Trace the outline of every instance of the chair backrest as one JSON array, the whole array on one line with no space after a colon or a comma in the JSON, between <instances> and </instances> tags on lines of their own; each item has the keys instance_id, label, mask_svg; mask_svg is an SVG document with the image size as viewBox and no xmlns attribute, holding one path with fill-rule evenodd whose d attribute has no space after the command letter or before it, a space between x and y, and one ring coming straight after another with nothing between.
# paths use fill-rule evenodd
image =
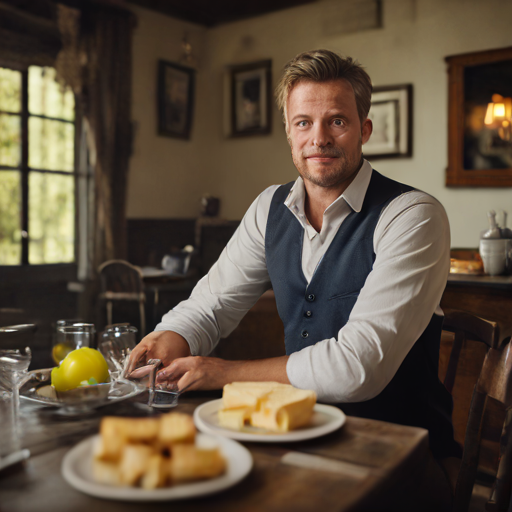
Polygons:
<instances>
[{"instance_id":1,"label":"chair backrest","mask_svg":"<svg viewBox=\"0 0 512 512\"><path fill-rule=\"evenodd\" d=\"M143 283L142 274L140 268L133 265L123 260L109 260L100 265L98 269L100 280L101 289L103 293L111 292L114 293L134 293L139 294L143 293Z\"/></svg>"},{"instance_id":2,"label":"chair backrest","mask_svg":"<svg viewBox=\"0 0 512 512\"><path fill-rule=\"evenodd\" d=\"M512 480L512 441L510 443L512 414L512 346L510 342L510 326L486 320L464 312L447 311L443 329L454 332L455 336L452 352L450 358L445 384L450 391L453 387L460 353L466 339L483 342L488 347L472 397L465 435L463 458L456 486L454 505L454 511L461 512L468 510L478 466L482 429L487 403L489 397L498 401L508 410L500 442L501 456L492 494L487 506L493 510L507 510Z\"/></svg>"},{"instance_id":3,"label":"chair backrest","mask_svg":"<svg viewBox=\"0 0 512 512\"><path fill-rule=\"evenodd\" d=\"M462 348L467 339L478 341L484 344L489 348L498 348L502 340L501 333L502 329L499 323L487 320L462 311L446 310L443 325L443 330L454 333L454 338L444 382L445 387L452 393Z\"/></svg>"}]
</instances>

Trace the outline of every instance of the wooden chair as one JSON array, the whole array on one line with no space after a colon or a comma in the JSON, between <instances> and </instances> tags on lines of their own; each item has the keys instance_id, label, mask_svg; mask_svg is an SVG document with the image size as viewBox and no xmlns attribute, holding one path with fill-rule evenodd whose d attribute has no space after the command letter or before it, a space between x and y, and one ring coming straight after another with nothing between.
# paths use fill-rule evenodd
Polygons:
<instances>
[{"instance_id":1,"label":"wooden chair","mask_svg":"<svg viewBox=\"0 0 512 512\"><path fill-rule=\"evenodd\" d=\"M140 332L143 337L146 332L145 305L146 297L144 292L143 277L140 268L129 263L123 260L109 260L100 265L98 269L101 289L99 299L106 302L107 318L107 325L113 324L113 302L118 301L133 301L138 303L140 318Z\"/></svg>"},{"instance_id":2,"label":"wooden chair","mask_svg":"<svg viewBox=\"0 0 512 512\"><path fill-rule=\"evenodd\" d=\"M512 418L512 345L510 341L510 326L486 320L464 312L456 311L447 311L443 329L454 333L455 337L444 383L451 393L455 380L458 363L464 343L466 339L482 342L487 346L487 352L472 397L465 436L463 456L455 491L454 512L464 512L468 509L477 473L483 421L488 398L492 398L500 402L507 411L500 442L500 460L491 496L486 505L487 511L506 511L510 500L512 480L512 442L511 438Z\"/></svg>"}]
</instances>

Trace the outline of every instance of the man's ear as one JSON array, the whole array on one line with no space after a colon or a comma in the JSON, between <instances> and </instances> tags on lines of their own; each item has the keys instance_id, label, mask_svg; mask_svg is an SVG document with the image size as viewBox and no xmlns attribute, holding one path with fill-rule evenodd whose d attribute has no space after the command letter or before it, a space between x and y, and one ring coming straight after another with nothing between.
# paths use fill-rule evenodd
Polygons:
<instances>
[{"instance_id":1,"label":"man's ear","mask_svg":"<svg viewBox=\"0 0 512 512\"><path fill-rule=\"evenodd\" d=\"M366 118L363 123L362 126L362 144L364 144L369 140L373 130L373 125L372 121L368 118Z\"/></svg>"}]
</instances>

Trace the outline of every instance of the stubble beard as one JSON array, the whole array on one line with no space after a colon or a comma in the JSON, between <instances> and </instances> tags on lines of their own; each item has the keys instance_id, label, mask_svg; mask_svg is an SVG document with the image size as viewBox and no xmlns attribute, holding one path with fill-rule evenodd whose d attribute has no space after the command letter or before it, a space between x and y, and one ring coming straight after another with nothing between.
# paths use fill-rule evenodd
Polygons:
<instances>
[{"instance_id":1,"label":"stubble beard","mask_svg":"<svg viewBox=\"0 0 512 512\"><path fill-rule=\"evenodd\" d=\"M313 153L328 157L333 157L338 158L337 164L319 172L311 172L309 166L307 158L308 154L304 152L297 156L295 154L290 140L289 140L293 162L303 180L306 180L317 186L324 188L331 188L348 179L360 168L362 161L361 143L360 146L359 157L349 158L343 148L335 147L316 149Z\"/></svg>"}]
</instances>

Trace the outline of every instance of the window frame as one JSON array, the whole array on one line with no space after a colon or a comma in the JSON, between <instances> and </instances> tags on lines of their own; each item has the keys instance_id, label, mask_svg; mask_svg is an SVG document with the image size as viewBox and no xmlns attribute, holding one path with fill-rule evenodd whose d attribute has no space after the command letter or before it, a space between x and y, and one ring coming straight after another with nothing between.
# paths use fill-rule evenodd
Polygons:
<instances>
[{"instance_id":1,"label":"window frame","mask_svg":"<svg viewBox=\"0 0 512 512\"><path fill-rule=\"evenodd\" d=\"M89 180L89 175L80 172L78 162L79 158L78 151L80 136L80 130L82 115L75 97L75 115L73 121L36 114L30 114L29 109L29 97L28 66L22 66L15 63L0 60L0 67L13 70L21 73L21 109L19 114L0 110L3 115L20 116L20 132L21 156L19 166L15 167L0 164L0 173L6 171L13 171L20 172L21 198L21 260L18 264L10 265L0 265L0 276L7 278L11 276L16 279L20 272L11 269L28 268L26 267L41 268L43 272L50 271L57 273L63 272L62 277L66 276L68 281L71 275L76 277L78 256L79 225L78 212L79 206L78 181L82 176ZM74 192L74 260L70 262L35 264L29 263L29 244L30 240L29 219L29 176L33 172L73 176ZM29 167L29 121L30 117L73 124L74 130L74 146L73 171L51 170L33 168Z\"/></svg>"}]
</instances>

